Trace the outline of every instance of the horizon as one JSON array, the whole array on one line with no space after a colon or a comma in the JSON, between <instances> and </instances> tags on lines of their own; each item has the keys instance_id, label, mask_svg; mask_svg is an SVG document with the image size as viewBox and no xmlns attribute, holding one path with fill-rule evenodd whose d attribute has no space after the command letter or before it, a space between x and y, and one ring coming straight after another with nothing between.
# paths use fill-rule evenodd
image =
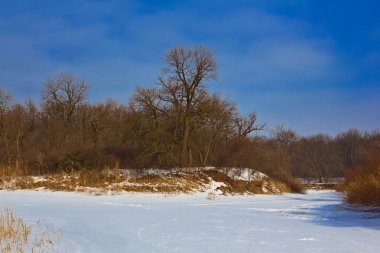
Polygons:
<instances>
[{"instance_id":1,"label":"horizon","mask_svg":"<svg viewBox=\"0 0 380 253\"><path fill-rule=\"evenodd\" d=\"M23 103L28 97L36 102L40 100L41 90L46 79L62 72L70 72L86 81L90 86L88 102L104 101L110 97L120 103L126 104L134 89L139 85L149 86L153 85L163 66L162 57L171 47L178 45L191 46L201 44L211 49L218 63L218 81L209 83L209 89L231 99L242 113L256 112L260 123L266 123L270 130L281 124L303 136L324 133L332 136L352 128L362 131L378 130L380 125L380 91L380 71L376 68L380 62L380 18L377 14L380 3L357 3L353 1L339 1L331 3L321 3L317 1L287 1L279 3L275 1L237 1L231 2L213 1L201 4L197 1L114 1L110 2L81 0L55 4L49 1L36 1L32 2L14 1L2 4L0 30L0 85L12 94L15 102Z\"/></svg>"}]
</instances>

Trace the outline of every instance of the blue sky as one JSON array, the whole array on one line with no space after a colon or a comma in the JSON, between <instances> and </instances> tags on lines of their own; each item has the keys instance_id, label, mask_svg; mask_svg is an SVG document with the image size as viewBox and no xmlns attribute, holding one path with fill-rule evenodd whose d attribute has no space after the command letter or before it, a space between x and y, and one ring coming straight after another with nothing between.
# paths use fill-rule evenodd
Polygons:
<instances>
[{"instance_id":1,"label":"blue sky","mask_svg":"<svg viewBox=\"0 0 380 253\"><path fill-rule=\"evenodd\" d=\"M235 101L240 111L244 113L255 111L260 122L266 122L269 130L280 123L304 135L324 132L332 135L350 128L372 130L380 128L380 14L380 3L376 1L365 1L333 0L329 1L311 0L211 1L110 1L94 0L40 1L0 0L0 85L12 93L15 101L22 102L28 97L38 102L45 79L61 72L71 72L90 83L89 102L103 101L110 97L126 104L136 85L153 85L163 65L162 56L171 47L178 45L190 46L202 44L210 48L214 53L218 63L218 81L209 84L210 89Z\"/></svg>"}]
</instances>

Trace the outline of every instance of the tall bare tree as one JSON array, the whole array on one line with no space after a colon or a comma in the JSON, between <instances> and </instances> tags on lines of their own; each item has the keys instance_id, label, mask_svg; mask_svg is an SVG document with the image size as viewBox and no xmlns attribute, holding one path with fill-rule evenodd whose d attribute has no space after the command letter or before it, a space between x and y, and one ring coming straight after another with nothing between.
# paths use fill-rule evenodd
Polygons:
<instances>
[{"instance_id":1,"label":"tall bare tree","mask_svg":"<svg viewBox=\"0 0 380 253\"><path fill-rule=\"evenodd\" d=\"M203 85L209 80L216 80L217 76L217 64L211 51L205 47L201 46L196 46L192 48L176 47L171 49L164 58L166 66L163 70L163 76L159 76L159 83L161 86L161 99L166 103L170 104L175 110L178 116L178 123L180 124L181 136L181 165L191 164L192 160L191 151L189 141L193 124L193 116L197 105L205 94Z\"/></svg>"},{"instance_id":2,"label":"tall bare tree","mask_svg":"<svg viewBox=\"0 0 380 253\"><path fill-rule=\"evenodd\" d=\"M170 50L165 57L165 62L167 65L163 71L164 76L159 77L160 84L162 85L163 95L162 99L167 102L173 105L177 112L179 117L179 122L181 125L181 161L182 165L191 164L192 160L189 142L193 122L192 119L196 106L199 102L203 94L203 86L205 81L210 80L215 80L217 76L217 68L215 60L210 50L202 46L195 46L194 48L176 47Z\"/></svg>"},{"instance_id":3,"label":"tall bare tree","mask_svg":"<svg viewBox=\"0 0 380 253\"><path fill-rule=\"evenodd\" d=\"M42 98L44 103L53 103L59 105L64 109L64 113L65 119L70 119L74 112L76 108L76 106L84 101L86 97L86 93L89 87L85 81L77 78L73 75L69 73L63 73L54 78L49 78L46 83L43 91Z\"/></svg>"},{"instance_id":4,"label":"tall bare tree","mask_svg":"<svg viewBox=\"0 0 380 253\"><path fill-rule=\"evenodd\" d=\"M1 156L6 157L9 159L10 154L8 141L6 137L6 131L7 131L5 123L5 114L6 110L8 107L11 100L11 94L6 91L0 86L0 152Z\"/></svg>"},{"instance_id":5,"label":"tall bare tree","mask_svg":"<svg viewBox=\"0 0 380 253\"><path fill-rule=\"evenodd\" d=\"M43 106L53 109L55 114L59 114L64 121L65 127L65 132L66 134L70 126L73 115L78 105L84 102L86 98L86 94L89 87L85 81L77 78L73 75L69 73L63 73L54 78L49 78L46 83L42 93Z\"/></svg>"},{"instance_id":6,"label":"tall bare tree","mask_svg":"<svg viewBox=\"0 0 380 253\"><path fill-rule=\"evenodd\" d=\"M290 173L291 161L290 154L289 150L292 144L297 140L297 137L296 132L290 129L285 129L283 125L278 125L273 131L271 135L273 135L271 139L275 142L274 143L275 156L278 163L278 169L283 173Z\"/></svg>"}]
</instances>

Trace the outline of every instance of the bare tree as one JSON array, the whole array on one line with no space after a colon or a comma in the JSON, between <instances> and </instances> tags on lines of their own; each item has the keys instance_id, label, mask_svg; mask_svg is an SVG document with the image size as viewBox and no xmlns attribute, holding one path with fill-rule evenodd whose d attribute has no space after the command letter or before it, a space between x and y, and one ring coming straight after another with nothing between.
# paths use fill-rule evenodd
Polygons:
<instances>
[{"instance_id":1,"label":"bare tree","mask_svg":"<svg viewBox=\"0 0 380 253\"><path fill-rule=\"evenodd\" d=\"M4 111L8 106L10 102L12 97L10 93L6 92L0 85L0 113L4 112Z\"/></svg>"},{"instance_id":2,"label":"bare tree","mask_svg":"<svg viewBox=\"0 0 380 253\"><path fill-rule=\"evenodd\" d=\"M238 113L233 105L227 101L223 101L218 95L210 95L206 86L206 81L215 80L217 76L216 63L212 53L206 48L202 46L197 46L193 48L175 47L165 55L164 60L166 65L158 79L159 88L137 88L131 102L131 107L144 115L143 122L150 120L151 131L143 135L151 137L151 148L156 147L151 154L157 154L163 151L162 144L162 139L165 135L166 148L165 153L170 153L179 160L177 165L187 166L193 164L193 155L197 154L200 164L206 164L216 143L221 140L224 134L224 142L235 138L238 143L254 131L262 130L265 125L257 123L255 112L243 117Z\"/></svg>"},{"instance_id":3,"label":"bare tree","mask_svg":"<svg viewBox=\"0 0 380 253\"><path fill-rule=\"evenodd\" d=\"M163 69L163 76L159 77L159 82L162 90L161 95L161 99L172 106L175 110L178 116L178 121L181 131L181 165L191 164L192 160L189 142L192 127L194 123L193 118L196 106L205 94L203 87L205 81L210 80L216 80L217 76L217 66L213 55L210 50L202 46L195 46L194 48L176 47L169 51L164 58L164 60L167 66Z\"/></svg>"},{"instance_id":4,"label":"bare tree","mask_svg":"<svg viewBox=\"0 0 380 253\"><path fill-rule=\"evenodd\" d=\"M77 78L73 75L69 73L63 73L54 78L49 78L46 83L42 94L42 98L44 106L51 106L55 108L55 113L60 112L63 119L65 123L65 132L69 126L71 122L72 117L78 105L85 101L87 91L89 87L85 81Z\"/></svg>"},{"instance_id":5,"label":"bare tree","mask_svg":"<svg viewBox=\"0 0 380 253\"><path fill-rule=\"evenodd\" d=\"M5 123L6 115L5 117L6 110L11 100L11 94L7 92L0 86L0 156L9 158L10 154L9 148L9 144L6 136L7 130Z\"/></svg>"},{"instance_id":6,"label":"bare tree","mask_svg":"<svg viewBox=\"0 0 380 253\"><path fill-rule=\"evenodd\" d=\"M318 134L310 137L305 138L301 138L297 144L297 149L295 153L294 162L294 169L298 170L298 172L303 172L307 175L311 175L316 178L318 178L320 182L327 180L331 177L338 174L342 172L342 160L338 150L336 144L331 137L322 134Z\"/></svg>"},{"instance_id":7,"label":"bare tree","mask_svg":"<svg viewBox=\"0 0 380 253\"><path fill-rule=\"evenodd\" d=\"M363 134L361 133L356 129L350 129L345 132L337 135L336 140L340 148L341 154L343 158L344 166L346 168L354 167L355 166L359 163L360 151L363 147L365 142L365 138Z\"/></svg>"},{"instance_id":8,"label":"bare tree","mask_svg":"<svg viewBox=\"0 0 380 253\"><path fill-rule=\"evenodd\" d=\"M196 126L194 132L194 138L193 145L198 153L199 161L202 166L206 166L210 159L214 147L227 139L233 130L233 123L236 112L236 108L234 104L227 100L222 100L217 93L201 102L198 107L198 115L196 121Z\"/></svg>"},{"instance_id":9,"label":"bare tree","mask_svg":"<svg viewBox=\"0 0 380 253\"><path fill-rule=\"evenodd\" d=\"M237 132L239 138L243 138L247 136L249 134L254 131L259 131L265 128L265 124L257 124L257 118L256 113L251 113L247 116L236 115L235 120L235 124Z\"/></svg>"},{"instance_id":10,"label":"bare tree","mask_svg":"<svg viewBox=\"0 0 380 253\"><path fill-rule=\"evenodd\" d=\"M272 133L272 138L270 138L274 141L275 145L274 149L275 149L277 155L276 156L278 157L277 162L279 162L278 167L278 169L282 172L288 173L290 172L291 162L289 151L290 146L297 140L297 137L296 132L290 129L285 129L283 125L278 125Z\"/></svg>"}]
</instances>

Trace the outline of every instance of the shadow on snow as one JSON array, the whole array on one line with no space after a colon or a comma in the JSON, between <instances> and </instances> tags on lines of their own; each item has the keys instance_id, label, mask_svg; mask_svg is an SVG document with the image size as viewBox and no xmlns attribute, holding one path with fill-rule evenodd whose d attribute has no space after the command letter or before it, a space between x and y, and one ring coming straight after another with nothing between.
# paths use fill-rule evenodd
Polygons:
<instances>
[{"instance_id":1,"label":"shadow on snow","mask_svg":"<svg viewBox=\"0 0 380 253\"><path fill-rule=\"evenodd\" d=\"M290 216L303 217L309 222L315 223L319 225L338 227L347 227L368 228L378 230L380 230L380 207L371 207L359 205L353 205L345 203L343 194L330 192L325 194L319 195L314 198L310 195L296 196L283 196L291 200L304 201L308 203L316 203L314 206L313 204L299 205L297 208L284 211L284 213L288 213Z\"/></svg>"}]
</instances>

